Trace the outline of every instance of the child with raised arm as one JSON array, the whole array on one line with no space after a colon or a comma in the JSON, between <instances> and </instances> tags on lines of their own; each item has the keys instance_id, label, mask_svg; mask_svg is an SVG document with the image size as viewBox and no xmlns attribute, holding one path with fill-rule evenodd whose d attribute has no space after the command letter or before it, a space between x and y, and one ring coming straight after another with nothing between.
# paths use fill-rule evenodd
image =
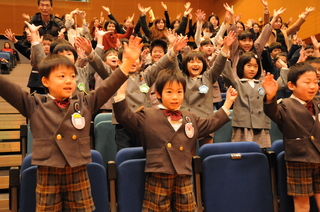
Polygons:
<instances>
[{"instance_id":1,"label":"child with raised arm","mask_svg":"<svg viewBox=\"0 0 320 212\"><path fill-rule=\"evenodd\" d=\"M192 161L192 153L196 147L196 143L199 137L204 137L223 126L229 120L228 115L230 107L237 96L236 90L232 88L228 89L226 101L223 107L215 113L205 118L200 118L193 113L188 111L179 111L181 105L184 99L184 95L186 87L186 80L180 71L164 69L159 74L155 84L157 97L161 102L159 109L151 108L146 108L135 113L128 107L125 98L126 84L123 85L114 98L115 101L114 108L118 121L133 132L140 136L143 147L146 153L146 161L145 172L147 173L145 187L145 191L142 211L194 211L196 205L193 190L192 169L191 165Z\"/></svg>"},{"instance_id":2,"label":"child with raised arm","mask_svg":"<svg viewBox=\"0 0 320 212\"><path fill-rule=\"evenodd\" d=\"M309 197L314 195L318 208L320 208L320 129L320 115L319 110L320 102L320 98L316 95L318 91L318 82L316 70L310 64L303 62L290 67L288 78L288 87L293 93L291 97L284 99L277 105L276 94L278 85L271 74L267 74L262 84L265 91L264 104L264 112L269 117L277 124L283 135L287 175L287 188L288 195L293 196L294 210L301 212L310 211Z\"/></svg>"},{"instance_id":3,"label":"child with raised arm","mask_svg":"<svg viewBox=\"0 0 320 212\"><path fill-rule=\"evenodd\" d=\"M90 125L92 116L117 90L127 79L130 68L132 64L140 55L142 46L140 38L136 38L130 37L129 46L125 45L125 51L128 56L124 60L122 64L97 90L93 91L86 95L82 92L74 93L76 89L76 78L77 70L71 60L63 55L51 55L45 58L39 66L39 71L42 76L42 83L50 92L45 96L36 93L31 95L13 83L9 82L6 78L0 76L0 96L13 106L23 115L30 120L30 127L33 135L32 160L32 164L38 166L37 173L36 200L36 211L92 211L95 209L90 187L86 165L91 162L90 143Z\"/></svg>"},{"instance_id":4,"label":"child with raised arm","mask_svg":"<svg viewBox=\"0 0 320 212\"><path fill-rule=\"evenodd\" d=\"M262 149L271 147L271 140L269 130L271 127L270 120L263 112L263 99L264 91L261 85L260 77L262 73L260 62L257 55L251 52L247 52L241 56L237 65L237 78L233 73L230 66L222 74L227 85L227 86L231 85L238 91L239 95L234 104L233 108L232 127L232 142L245 141L253 141L259 144ZM287 81L286 76L288 69L282 69L278 81L282 84L281 89L285 87L284 85Z\"/></svg>"}]
</instances>

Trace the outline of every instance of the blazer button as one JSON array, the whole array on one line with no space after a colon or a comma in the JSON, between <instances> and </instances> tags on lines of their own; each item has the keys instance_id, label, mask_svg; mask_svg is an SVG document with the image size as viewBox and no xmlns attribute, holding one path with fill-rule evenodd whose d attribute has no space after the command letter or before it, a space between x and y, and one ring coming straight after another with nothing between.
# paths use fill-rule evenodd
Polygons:
<instances>
[{"instance_id":1,"label":"blazer button","mask_svg":"<svg viewBox=\"0 0 320 212\"><path fill-rule=\"evenodd\" d=\"M167 145L168 148L171 148L172 146L171 142L170 144L169 142Z\"/></svg>"},{"instance_id":2,"label":"blazer button","mask_svg":"<svg viewBox=\"0 0 320 212\"><path fill-rule=\"evenodd\" d=\"M62 135L60 134L59 134L55 137L59 140L62 139Z\"/></svg>"},{"instance_id":3,"label":"blazer button","mask_svg":"<svg viewBox=\"0 0 320 212\"><path fill-rule=\"evenodd\" d=\"M75 140L77 139L77 136L76 135L72 135L72 139Z\"/></svg>"},{"instance_id":4,"label":"blazer button","mask_svg":"<svg viewBox=\"0 0 320 212\"><path fill-rule=\"evenodd\" d=\"M185 150L184 149L184 147L180 146L179 149L181 151Z\"/></svg>"}]
</instances>

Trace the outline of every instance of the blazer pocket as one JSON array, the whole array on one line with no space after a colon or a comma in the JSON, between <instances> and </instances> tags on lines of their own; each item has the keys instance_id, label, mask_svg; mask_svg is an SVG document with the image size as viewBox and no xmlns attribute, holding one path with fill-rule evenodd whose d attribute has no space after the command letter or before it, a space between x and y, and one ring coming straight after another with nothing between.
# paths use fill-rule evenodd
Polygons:
<instances>
[{"instance_id":1,"label":"blazer pocket","mask_svg":"<svg viewBox=\"0 0 320 212\"><path fill-rule=\"evenodd\" d=\"M85 137L79 138L79 143L80 153L83 158L89 158L91 157L90 144L90 136Z\"/></svg>"},{"instance_id":2,"label":"blazer pocket","mask_svg":"<svg viewBox=\"0 0 320 212\"><path fill-rule=\"evenodd\" d=\"M52 150L52 146L53 140L50 138L46 138L48 139L42 138L43 139L35 138L37 139L33 139L32 150L32 155L33 159L39 160L43 160L47 159L51 157Z\"/></svg>"},{"instance_id":3,"label":"blazer pocket","mask_svg":"<svg viewBox=\"0 0 320 212\"><path fill-rule=\"evenodd\" d=\"M290 157L296 157L305 156L307 152L306 146L308 141L307 142L305 138L297 138L293 139L286 139L285 142L286 143L285 148L285 153Z\"/></svg>"},{"instance_id":4,"label":"blazer pocket","mask_svg":"<svg viewBox=\"0 0 320 212\"><path fill-rule=\"evenodd\" d=\"M163 161L162 163L163 157L163 150L161 149L148 149L146 152L146 166L149 168L162 167L163 165Z\"/></svg>"}]
</instances>

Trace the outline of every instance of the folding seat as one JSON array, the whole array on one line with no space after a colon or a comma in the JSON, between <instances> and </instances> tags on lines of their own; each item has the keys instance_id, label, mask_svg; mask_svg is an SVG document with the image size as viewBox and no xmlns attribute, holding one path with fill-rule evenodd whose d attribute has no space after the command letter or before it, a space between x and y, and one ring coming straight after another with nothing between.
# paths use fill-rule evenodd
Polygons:
<instances>
[{"instance_id":1,"label":"folding seat","mask_svg":"<svg viewBox=\"0 0 320 212\"><path fill-rule=\"evenodd\" d=\"M102 156L96 151L92 149L92 163L87 164L87 168L90 182L91 186L92 196L96 207L95 211L100 212L109 212L109 198L107 178L106 174L106 170L102 164ZM19 204L20 212L26 212L35 211L35 198L36 180L37 166L31 164L32 154L28 154L25 158L22 163L21 172L19 200L18 199ZM15 174L18 174L18 176L12 176L11 171L10 172L10 180L14 178L16 182L19 178L20 173L15 170ZM10 196L11 201L19 197ZM12 189L12 182L10 182L11 187ZM16 185L17 183L13 183Z\"/></svg>"},{"instance_id":2,"label":"folding seat","mask_svg":"<svg viewBox=\"0 0 320 212\"><path fill-rule=\"evenodd\" d=\"M118 212L141 212L144 194L145 182L145 175L144 171L145 165L145 153L142 147L134 147L130 148L126 148L122 149L118 152L116 156L117 174L117 196Z\"/></svg>"},{"instance_id":3,"label":"folding seat","mask_svg":"<svg viewBox=\"0 0 320 212\"><path fill-rule=\"evenodd\" d=\"M220 143L206 144L199 149L199 155L202 160L202 171L201 182L202 198L204 206L204 211L209 212L241 211L250 212L269 212L274 211L272 187L268 160L265 154L261 153L261 150L258 144L254 142L230 142L228 143Z\"/></svg>"},{"instance_id":4,"label":"folding seat","mask_svg":"<svg viewBox=\"0 0 320 212\"><path fill-rule=\"evenodd\" d=\"M275 152L276 156L277 155L283 151L284 151L283 140L281 139L277 139L279 140L275 140L272 144L270 150L274 152Z\"/></svg>"},{"instance_id":5,"label":"folding seat","mask_svg":"<svg viewBox=\"0 0 320 212\"><path fill-rule=\"evenodd\" d=\"M111 113L100 113L95 117L94 122L94 145L96 146L93 148L100 152L103 158L103 163L106 168L106 166L108 161L113 161L115 160L115 156L117 152L117 149L115 141L115 127L116 126L111 123L112 115Z\"/></svg>"},{"instance_id":6,"label":"folding seat","mask_svg":"<svg viewBox=\"0 0 320 212\"><path fill-rule=\"evenodd\" d=\"M2 58L6 60L7 62L2 61L0 62L1 66L1 70L2 74L9 74L11 70L12 72L13 66L13 65L10 54L12 53L6 52L0 52L0 58Z\"/></svg>"}]
</instances>

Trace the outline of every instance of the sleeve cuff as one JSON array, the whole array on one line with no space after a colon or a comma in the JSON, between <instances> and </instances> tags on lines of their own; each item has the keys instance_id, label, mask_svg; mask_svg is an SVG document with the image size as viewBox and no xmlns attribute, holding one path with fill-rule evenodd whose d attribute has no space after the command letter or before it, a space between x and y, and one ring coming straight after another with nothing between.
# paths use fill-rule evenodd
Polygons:
<instances>
[{"instance_id":1,"label":"sleeve cuff","mask_svg":"<svg viewBox=\"0 0 320 212\"><path fill-rule=\"evenodd\" d=\"M116 103L121 101L125 99L126 95L125 94L122 94L114 96L114 102Z\"/></svg>"}]
</instances>

